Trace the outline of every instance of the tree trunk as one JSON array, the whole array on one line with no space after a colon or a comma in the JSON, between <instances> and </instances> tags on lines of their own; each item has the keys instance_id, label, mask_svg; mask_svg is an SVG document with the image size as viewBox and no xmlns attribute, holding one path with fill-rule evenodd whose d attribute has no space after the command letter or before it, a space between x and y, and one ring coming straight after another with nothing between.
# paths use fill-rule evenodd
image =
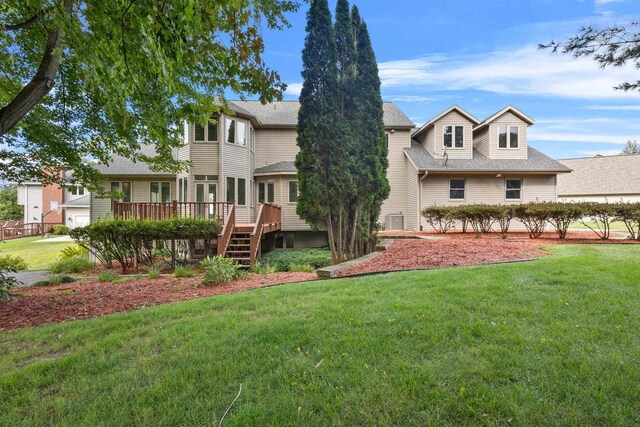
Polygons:
<instances>
[{"instance_id":1,"label":"tree trunk","mask_svg":"<svg viewBox=\"0 0 640 427\"><path fill-rule=\"evenodd\" d=\"M327 225L328 239L328 243L330 248L333 264L336 264L338 259L337 256L335 244L335 239L333 230L333 226L331 216L331 214L328 214Z\"/></svg>"},{"instance_id":2,"label":"tree trunk","mask_svg":"<svg viewBox=\"0 0 640 427\"><path fill-rule=\"evenodd\" d=\"M357 255L356 244L357 226L359 211L359 207L356 199L354 204L353 215L353 221L351 225L352 228L349 249L351 259L352 258L357 258L358 254Z\"/></svg>"}]
</instances>

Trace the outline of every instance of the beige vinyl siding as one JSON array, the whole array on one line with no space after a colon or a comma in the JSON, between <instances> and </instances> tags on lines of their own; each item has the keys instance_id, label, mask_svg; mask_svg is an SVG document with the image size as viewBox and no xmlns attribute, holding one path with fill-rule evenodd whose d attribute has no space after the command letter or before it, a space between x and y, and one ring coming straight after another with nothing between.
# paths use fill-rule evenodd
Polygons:
<instances>
[{"instance_id":1,"label":"beige vinyl siding","mask_svg":"<svg viewBox=\"0 0 640 427\"><path fill-rule=\"evenodd\" d=\"M258 168L283 161L294 161L299 149L296 142L297 134L295 127L290 129L258 129L255 136L256 142L255 154L256 158L255 161Z\"/></svg>"},{"instance_id":2,"label":"beige vinyl siding","mask_svg":"<svg viewBox=\"0 0 640 427\"><path fill-rule=\"evenodd\" d=\"M171 200L176 200L176 183L174 177L145 177L144 179L128 177L113 177L99 185L107 191L110 191L110 182L131 182L131 202L150 202L150 182L169 182L171 187ZM92 192L91 199L91 222L111 216L111 199L99 199Z\"/></svg>"},{"instance_id":3,"label":"beige vinyl siding","mask_svg":"<svg viewBox=\"0 0 640 427\"><path fill-rule=\"evenodd\" d=\"M434 154L434 128L435 127L431 126L416 139L421 144L423 148L433 156Z\"/></svg>"},{"instance_id":4,"label":"beige vinyl siding","mask_svg":"<svg viewBox=\"0 0 640 427\"><path fill-rule=\"evenodd\" d=\"M436 122L434 126L434 139L433 152L437 155L441 155L444 151L444 126L453 126L453 148L447 148L447 153L450 159L471 159L473 156L473 137L472 133L473 125L469 120L455 111L451 111ZM463 148L455 148L455 126L463 126Z\"/></svg>"},{"instance_id":5,"label":"beige vinyl siding","mask_svg":"<svg viewBox=\"0 0 640 427\"><path fill-rule=\"evenodd\" d=\"M473 138L474 136L474 147L481 153L488 158L490 158L489 133L488 127L486 127L474 133Z\"/></svg>"},{"instance_id":6,"label":"beige vinyl siding","mask_svg":"<svg viewBox=\"0 0 640 427\"><path fill-rule=\"evenodd\" d=\"M249 142L247 139L247 146L241 146L225 142L220 143L220 150L221 154L220 161L220 169L218 191L220 195L218 199L226 201L226 177L242 178L245 179L245 194L247 195L246 206L236 206L236 223L250 223L254 220L249 202L249 198L250 186L249 182L252 177L251 164L250 158L253 154L249 147ZM234 120L244 122L246 126L247 137L249 134L249 122L236 117L230 117ZM220 119L219 126L224 126L224 133L226 133L226 116ZM226 135L224 139L226 142Z\"/></svg>"},{"instance_id":7,"label":"beige vinyl siding","mask_svg":"<svg viewBox=\"0 0 640 427\"><path fill-rule=\"evenodd\" d=\"M418 191L418 172L408 158L406 158L405 162L407 185L407 210L404 219L404 228L407 230L418 230L418 217L419 213L418 204L418 200L419 196Z\"/></svg>"},{"instance_id":8,"label":"beige vinyl siding","mask_svg":"<svg viewBox=\"0 0 640 427\"><path fill-rule=\"evenodd\" d=\"M386 215L392 213L407 212L407 187L404 148L410 147L411 143L410 130L397 130L393 133L389 133L389 149L388 156L389 164L387 174L390 186L390 195L383 203L379 220L384 224Z\"/></svg>"},{"instance_id":9,"label":"beige vinyl siding","mask_svg":"<svg viewBox=\"0 0 640 427\"><path fill-rule=\"evenodd\" d=\"M497 159L527 159L528 154L527 149L527 123L512 113L511 112L507 112L489 124L490 139L490 158ZM517 149L507 148L498 148L498 130L499 126L519 126L519 131L518 138L519 146ZM509 132L508 127L506 132Z\"/></svg>"}]
</instances>

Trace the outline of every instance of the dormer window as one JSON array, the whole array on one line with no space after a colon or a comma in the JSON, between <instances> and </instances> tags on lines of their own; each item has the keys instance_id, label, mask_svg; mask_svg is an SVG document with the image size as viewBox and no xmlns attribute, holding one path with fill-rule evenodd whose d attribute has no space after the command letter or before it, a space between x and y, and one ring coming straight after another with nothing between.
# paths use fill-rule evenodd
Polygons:
<instances>
[{"instance_id":1,"label":"dormer window","mask_svg":"<svg viewBox=\"0 0 640 427\"><path fill-rule=\"evenodd\" d=\"M443 134L444 140L444 147L449 148L464 148L464 142L463 138L464 130L464 126L444 126L444 130Z\"/></svg>"},{"instance_id":2,"label":"dormer window","mask_svg":"<svg viewBox=\"0 0 640 427\"><path fill-rule=\"evenodd\" d=\"M519 126L498 126L498 148L519 148L519 142L518 138L519 132Z\"/></svg>"}]
</instances>

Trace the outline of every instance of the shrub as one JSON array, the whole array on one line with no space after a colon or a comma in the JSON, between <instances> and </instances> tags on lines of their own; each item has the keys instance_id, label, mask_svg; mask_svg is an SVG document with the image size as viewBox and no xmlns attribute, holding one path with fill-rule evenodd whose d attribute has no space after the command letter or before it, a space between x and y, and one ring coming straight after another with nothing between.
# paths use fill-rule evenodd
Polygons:
<instances>
[{"instance_id":1,"label":"shrub","mask_svg":"<svg viewBox=\"0 0 640 427\"><path fill-rule=\"evenodd\" d=\"M50 270L52 273L59 274L80 273L89 270L93 267L93 263L84 257L72 257L74 258L62 259L56 262L51 266Z\"/></svg>"},{"instance_id":2,"label":"shrub","mask_svg":"<svg viewBox=\"0 0 640 427\"><path fill-rule=\"evenodd\" d=\"M250 270L252 273L261 274L271 274L276 272L276 270L275 266L263 262L257 261L259 262L254 263Z\"/></svg>"},{"instance_id":3,"label":"shrub","mask_svg":"<svg viewBox=\"0 0 640 427\"><path fill-rule=\"evenodd\" d=\"M0 266L0 300L2 300L10 297L13 295L8 291L21 283L14 277L9 275L9 273L14 273L17 271L12 267L6 267Z\"/></svg>"},{"instance_id":4,"label":"shrub","mask_svg":"<svg viewBox=\"0 0 640 427\"><path fill-rule=\"evenodd\" d=\"M531 202L526 204L514 205L514 216L523 223L527 230L530 238L537 238L541 236L544 231L548 218L548 212L543 204Z\"/></svg>"},{"instance_id":5,"label":"shrub","mask_svg":"<svg viewBox=\"0 0 640 427\"><path fill-rule=\"evenodd\" d=\"M70 229L66 226L62 225L54 225L52 228L52 234L57 235L67 235L70 233Z\"/></svg>"},{"instance_id":6,"label":"shrub","mask_svg":"<svg viewBox=\"0 0 640 427\"><path fill-rule=\"evenodd\" d=\"M427 222L437 233L444 234L452 228L455 219L452 214L452 208L441 206L429 206L431 207L424 208L421 213Z\"/></svg>"},{"instance_id":7,"label":"shrub","mask_svg":"<svg viewBox=\"0 0 640 427\"><path fill-rule=\"evenodd\" d=\"M161 273L160 269L151 267L153 268L149 268L147 272L147 277L150 279L156 279L160 278L161 274Z\"/></svg>"},{"instance_id":8,"label":"shrub","mask_svg":"<svg viewBox=\"0 0 640 427\"><path fill-rule=\"evenodd\" d=\"M492 231L492 226L495 221L494 216L496 210L495 206L479 204L473 205L460 206L458 209L459 212L463 212L465 215L469 225L472 227L476 234L487 233Z\"/></svg>"},{"instance_id":9,"label":"shrub","mask_svg":"<svg viewBox=\"0 0 640 427\"><path fill-rule=\"evenodd\" d=\"M119 277L117 273L116 273L112 270L104 270L97 275L97 280L101 282L112 282L119 279Z\"/></svg>"},{"instance_id":10,"label":"shrub","mask_svg":"<svg viewBox=\"0 0 640 427\"><path fill-rule=\"evenodd\" d=\"M306 264L294 264L289 267L289 271L292 272L314 272L315 270L312 265Z\"/></svg>"},{"instance_id":11,"label":"shrub","mask_svg":"<svg viewBox=\"0 0 640 427\"><path fill-rule=\"evenodd\" d=\"M640 203L620 203L613 206L615 219L624 223L629 233L629 238L640 240Z\"/></svg>"},{"instance_id":12,"label":"shrub","mask_svg":"<svg viewBox=\"0 0 640 427\"><path fill-rule=\"evenodd\" d=\"M79 257L88 258L89 253L88 250L78 245L71 245L64 248L61 252L59 256L60 259L67 259Z\"/></svg>"},{"instance_id":13,"label":"shrub","mask_svg":"<svg viewBox=\"0 0 640 427\"><path fill-rule=\"evenodd\" d=\"M502 237L506 239L508 231L510 227L510 223L514 216L514 207L511 205L498 205L494 206L494 210L493 215L495 222L497 222L500 227L500 232Z\"/></svg>"},{"instance_id":14,"label":"shrub","mask_svg":"<svg viewBox=\"0 0 640 427\"><path fill-rule=\"evenodd\" d=\"M586 202L579 204L583 210L584 216L580 221L580 222L595 233L601 239L606 240L610 238L611 224L616 218L616 210L613 204ZM589 223L589 219L592 221L593 225Z\"/></svg>"},{"instance_id":15,"label":"shrub","mask_svg":"<svg viewBox=\"0 0 640 427\"><path fill-rule=\"evenodd\" d=\"M573 203L545 203L543 209L545 209L548 215L547 221L554 226L560 239L565 239L570 225L570 224L581 219L584 215L584 210L582 205Z\"/></svg>"},{"instance_id":16,"label":"shrub","mask_svg":"<svg viewBox=\"0 0 640 427\"><path fill-rule=\"evenodd\" d=\"M18 256L14 256L8 254L4 255L0 255L0 269L11 269L14 271L18 271L25 270L29 267L26 262L22 257Z\"/></svg>"},{"instance_id":17,"label":"shrub","mask_svg":"<svg viewBox=\"0 0 640 427\"><path fill-rule=\"evenodd\" d=\"M71 283L76 281L76 279L70 276L56 274L52 274L45 279L37 282L32 285L35 286L40 286L59 285L65 283Z\"/></svg>"},{"instance_id":18,"label":"shrub","mask_svg":"<svg viewBox=\"0 0 640 427\"><path fill-rule=\"evenodd\" d=\"M174 269L174 276L177 278L188 278L196 276L194 271L191 267L185 266L179 266Z\"/></svg>"},{"instance_id":19,"label":"shrub","mask_svg":"<svg viewBox=\"0 0 640 427\"><path fill-rule=\"evenodd\" d=\"M143 279L143 275L139 273L138 273L134 275L134 280L139 281L141 281Z\"/></svg>"},{"instance_id":20,"label":"shrub","mask_svg":"<svg viewBox=\"0 0 640 427\"><path fill-rule=\"evenodd\" d=\"M331 265L331 254L329 250L322 248L307 248L305 249L277 249L265 254L261 257L260 262L274 267L278 271L284 272L289 271L292 265L296 265L307 264L316 269Z\"/></svg>"},{"instance_id":21,"label":"shrub","mask_svg":"<svg viewBox=\"0 0 640 427\"><path fill-rule=\"evenodd\" d=\"M240 266L231 259L220 256L208 257L201 262L201 266L206 270L203 285L219 285L230 281L240 277L243 275Z\"/></svg>"}]
</instances>

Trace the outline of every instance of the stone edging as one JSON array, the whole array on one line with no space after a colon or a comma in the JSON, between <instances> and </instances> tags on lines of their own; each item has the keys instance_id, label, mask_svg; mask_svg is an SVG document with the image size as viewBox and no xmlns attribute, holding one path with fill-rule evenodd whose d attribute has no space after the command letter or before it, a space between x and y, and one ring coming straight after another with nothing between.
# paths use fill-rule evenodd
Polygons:
<instances>
[{"instance_id":1,"label":"stone edging","mask_svg":"<svg viewBox=\"0 0 640 427\"><path fill-rule=\"evenodd\" d=\"M385 239L376 244L376 251L359 258L341 263L336 265L325 267L317 270L316 273L320 279L334 278L339 271L362 263L374 258L384 251L393 243L393 239Z\"/></svg>"}]
</instances>

